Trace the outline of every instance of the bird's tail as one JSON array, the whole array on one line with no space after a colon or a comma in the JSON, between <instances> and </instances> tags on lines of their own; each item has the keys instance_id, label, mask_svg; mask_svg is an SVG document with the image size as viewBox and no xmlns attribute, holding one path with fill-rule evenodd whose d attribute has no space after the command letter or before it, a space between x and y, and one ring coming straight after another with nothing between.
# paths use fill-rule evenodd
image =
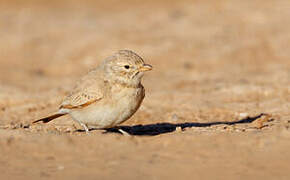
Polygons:
<instances>
[{"instance_id":1,"label":"bird's tail","mask_svg":"<svg viewBox=\"0 0 290 180\"><path fill-rule=\"evenodd\" d=\"M64 115L66 115L66 113L56 113L54 114L44 118L39 119L35 121L32 122L34 123L41 122L42 120L43 123L47 123L55 119Z\"/></svg>"}]
</instances>

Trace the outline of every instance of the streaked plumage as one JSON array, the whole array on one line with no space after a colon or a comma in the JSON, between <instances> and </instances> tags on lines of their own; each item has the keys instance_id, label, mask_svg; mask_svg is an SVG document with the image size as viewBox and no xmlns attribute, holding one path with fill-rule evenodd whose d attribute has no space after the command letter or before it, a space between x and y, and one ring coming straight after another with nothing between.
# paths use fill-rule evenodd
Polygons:
<instances>
[{"instance_id":1,"label":"streaked plumage","mask_svg":"<svg viewBox=\"0 0 290 180\"><path fill-rule=\"evenodd\" d=\"M107 58L96 68L83 77L76 85L70 94L65 98L60 107L58 112L48 117L34 121L34 123L41 121L46 123L60 116L68 114L76 121L82 125L87 132L89 128L106 128L113 127L127 120L137 111L141 104L145 95L145 90L141 83L144 71L152 70L152 65L145 64L142 58L132 51L128 50L121 50Z\"/></svg>"}]
</instances>

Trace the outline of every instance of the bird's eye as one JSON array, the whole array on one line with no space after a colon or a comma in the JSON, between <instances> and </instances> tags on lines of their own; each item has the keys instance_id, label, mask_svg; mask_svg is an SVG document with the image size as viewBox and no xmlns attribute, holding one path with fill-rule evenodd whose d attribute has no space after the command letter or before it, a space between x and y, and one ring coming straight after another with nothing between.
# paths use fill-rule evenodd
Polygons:
<instances>
[{"instance_id":1,"label":"bird's eye","mask_svg":"<svg viewBox=\"0 0 290 180\"><path fill-rule=\"evenodd\" d=\"M125 65L124 67L125 69L129 69L131 67L129 65Z\"/></svg>"}]
</instances>

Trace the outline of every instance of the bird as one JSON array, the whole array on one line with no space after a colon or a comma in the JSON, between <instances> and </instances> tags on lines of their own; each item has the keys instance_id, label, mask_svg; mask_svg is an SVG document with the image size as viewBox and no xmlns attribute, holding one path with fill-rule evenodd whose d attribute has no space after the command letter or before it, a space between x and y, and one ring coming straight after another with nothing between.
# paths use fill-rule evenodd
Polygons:
<instances>
[{"instance_id":1,"label":"bird","mask_svg":"<svg viewBox=\"0 0 290 180\"><path fill-rule=\"evenodd\" d=\"M41 122L46 123L68 114L72 119L81 125L88 134L90 129L102 129L113 128L129 119L139 108L145 96L145 90L141 82L144 72L152 70L152 66L150 64L146 64L140 56L131 50L121 50L106 58L96 67L78 81L68 96L66 96L60 105L58 111L46 117L33 121L33 123ZM119 129L122 134L127 134L123 130Z\"/></svg>"}]
</instances>

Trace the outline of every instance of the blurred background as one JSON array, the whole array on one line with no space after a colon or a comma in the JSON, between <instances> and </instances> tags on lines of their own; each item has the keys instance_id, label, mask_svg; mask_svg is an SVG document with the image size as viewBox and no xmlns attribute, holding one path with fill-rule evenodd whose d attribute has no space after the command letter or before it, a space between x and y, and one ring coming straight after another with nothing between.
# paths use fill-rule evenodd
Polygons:
<instances>
[{"instance_id":1,"label":"blurred background","mask_svg":"<svg viewBox=\"0 0 290 180\"><path fill-rule=\"evenodd\" d=\"M289 100L290 64L290 52L288 48L290 41L288 18L290 14L290 2L286 0L270 1L229 1L225 0L211 1L198 0L190 1L172 1L168 0L160 1L119 1L115 0L101 1L86 0L82 1L71 0L55 1L22 0L6 1L1 0L0 11L0 65L1 98L0 105L7 107L16 103L26 108L42 102L44 106L52 104L50 111L56 106L78 78L94 67L104 58L121 49L130 49L141 55L146 61L154 66L154 70L145 77L148 98L155 110L166 111L171 115L189 108L189 120L193 120L191 112L212 106L216 108L235 107L235 111L243 111L251 107L258 111L276 111L272 107L265 109L266 105L261 107L256 105L269 99L273 103L273 97L284 97L285 102ZM162 114L155 121L166 121ZM31 113L26 120L40 115ZM26 97L29 102L24 101Z\"/></svg>"},{"instance_id":2,"label":"blurred background","mask_svg":"<svg viewBox=\"0 0 290 180\"><path fill-rule=\"evenodd\" d=\"M78 79L92 69L106 57L121 49L129 49L134 51L145 59L146 63L152 64L155 69L144 77L144 84L147 93L142 107L125 125L168 123L177 123L196 122L200 123L219 122L231 122L262 113L268 113L274 116L274 120L258 131L264 133L277 129L289 127L290 119L290 20L290 1L286 0L182 0L178 1L164 0L148 0L144 1L132 0L121 1L115 0L100 1L86 0L81 1L73 0L0 0L0 126L5 129L16 129L27 132L41 132L60 133L72 132L80 127L68 118L62 118L55 122L34 128L21 129L25 124L57 110L58 105ZM227 129L232 132L238 131L249 132L253 125L243 124L233 128L216 126L207 128L209 132L219 132ZM203 132L206 128L200 129L194 131ZM251 157L251 152L243 158ZM33 148L28 151L38 151ZM262 172L259 177L263 177Z\"/></svg>"}]
</instances>

